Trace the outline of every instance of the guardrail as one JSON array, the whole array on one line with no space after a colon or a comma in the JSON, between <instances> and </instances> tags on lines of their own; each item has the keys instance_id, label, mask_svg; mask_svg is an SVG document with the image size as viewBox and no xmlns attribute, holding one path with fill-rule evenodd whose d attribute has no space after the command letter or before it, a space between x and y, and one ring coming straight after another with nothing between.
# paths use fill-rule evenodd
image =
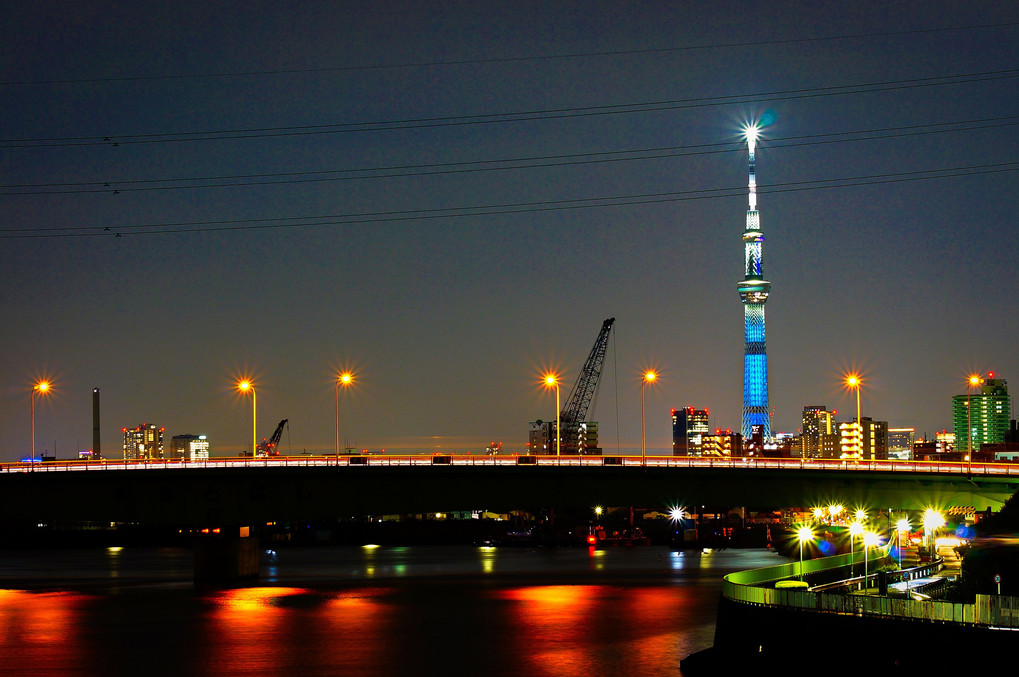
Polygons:
<instances>
[{"instance_id":1,"label":"guardrail","mask_svg":"<svg viewBox=\"0 0 1019 677\"><path fill-rule=\"evenodd\" d=\"M843 594L801 589L779 589L769 585L777 581L797 577L799 561L787 564L730 574L723 578L723 596L734 602L751 605L776 607L815 612L875 617L932 621L996 628L1019 629L1019 598L977 594L975 603L970 604L935 600L918 600L867 595ZM848 565L848 554L804 562L804 574L814 573Z\"/></svg>"},{"instance_id":2,"label":"guardrail","mask_svg":"<svg viewBox=\"0 0 1019 677\"><path fill-rule=\"evenodd\" d=\"M746 458L721 458L654 456L572 456L437 454L433 455L349 455L250 457L235 458L134 460L105 459L92 461L17 462L0 464L0 473L81 471L233 468L379 466L552 466L579 467L700 468L804 470L823 471L928 473L985 476L1019 476L1019 463L973 463L917 461L857 461L834 459Z\"/></svg>"}]
</instances>

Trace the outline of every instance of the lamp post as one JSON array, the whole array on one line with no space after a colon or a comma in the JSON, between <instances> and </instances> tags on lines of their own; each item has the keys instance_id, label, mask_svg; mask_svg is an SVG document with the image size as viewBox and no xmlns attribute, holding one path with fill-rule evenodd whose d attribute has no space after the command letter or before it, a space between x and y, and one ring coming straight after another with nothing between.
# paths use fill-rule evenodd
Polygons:
<instances>
[{"instance_id":1,"label":"lamp post","mask_svg":"<svg viewBox=\"0 0 1019 677\"><path fill-rule=\"evenodd\" d=\"M353 381L353 374L349 372L342 372L336 378L334 391L335 397L335 427L334 454L338 459L339 453L339 405L338 394L340 386L348 387Z\"/></svg>"},{"instance_id":2,"label":"lamp post","mask_svg":"<svg viewBox=\"0 0 1019 677\"><path fill-rule=\"evenodd\" d=\"M646 456L645 418L645 399L644 394L645 386L649 383L654 383L657 378L657 373L653 370L648 370L643 375L641 382L641 451L642 465L644 464Z\"/></svg>"},{"instance_id":3,"label":"lamp post","mask_svg":"<svg viewBox=\"0 0 1019 677\"><path fill-rule=\"evenodd\" d=\"M971 403L972 389L981 385L983 379L978 375L974 374L969 376L968 380L967 395L967 458L968 464L967 468L968 474L971 474L972 467L973 445L972 436L973 438L973 432L971 420Z\"/></svg>"},{"instance_id":4,"label":"lamp post","mask_svg":"<svg viewBox=\"0 0 1019 677\"><path fill-rule=\"evenodd\" d=\"M936 531L945 524L944 517L937 511L931 508L927 508L924 513L923 518L923 525L925 533L925 539L932 562L936 554L935 549Z\"/></svg>"},{"instance_id":5,"label":"lamp post","mask_svg":"<svg viewBox=\"0 0 1019 677\"><path fill-rule=\"evenodd\" d=\"M48 381L42 380L33 385L30 398L31 402L31 459L34 464L35 460L35 426L34 405L36 393L44 395L50 391L51 385Z\"/></svg>"},{"instance_id":6,"label":"lamp post","mask_svg":"<svg viewBox=\"0 0 1019 677\"><path fill-rule=\"evenodd\" d=\"M256 392L251 381L247 380L243 380L237 383L238 390L243 393L250 392L252 396L252 456L253 460L257 457L257 401Z\"/></svg>"},{"instance_id":7,"label":"lamp post","mask_svg":"<svg viewBox=\"0 0 1019 677\"><path fill-rule=\"evenodd\" d=\"M862 461L863 455L863 432L861 416L860 395L860 389L862 382L860 375L854 372L846 375L844 383L849 388L855 390L856 394L856 421L860 437L859 438L858 458Z\"/></svg>"},{"instance_id":8,"label":"lamp post","mask_svg":"<svg viewBox=\"0 0 1019 677\"><path fill-rule=\"evenodd\" d=\"M797 532L797 538L799 542L800 559L799 568L799 580L803 581L803 545L804 541L812 541L814 536L809 526L801 526Z\"/></svg>"},{"instance_id":9,"label":"lamp post","mask_svg":"<svg viewBox=\"0 0 1019 677\"><path fill-rule=\"evenodd\" d=\"M901 538L903 531L908 531L910 524L907 519L904 518L899 520L896 524L898 558L898 564L900 571L902 568L902 552L901 554L902 543Z\"/></svg>"},{"instance_id":10,"label":"lamp post","mask_svg":"<svg viewBox=\"0 0 1019 677\"><path fill-rule=\"evenodd\" d=\"M864 530L862 523L859 521L855 521L850 524L851 558L851 578L855 573L855 540L857 536L863 534Z\"/></svg>"},{"instance_id":11,"label":"lamp post","mask_svg":"<svg viewBox=\"0 0 1019 677\"><path fill-rule=\"evenodd\" d=\"M557 374L549 373L544 378L545 387L554 387L556 395L556 427L555 431L556 439L556 456L559 457L560 453L560 442L561 438L560 423L560 395L559 378Z\"/></svg>"}]
</instances>

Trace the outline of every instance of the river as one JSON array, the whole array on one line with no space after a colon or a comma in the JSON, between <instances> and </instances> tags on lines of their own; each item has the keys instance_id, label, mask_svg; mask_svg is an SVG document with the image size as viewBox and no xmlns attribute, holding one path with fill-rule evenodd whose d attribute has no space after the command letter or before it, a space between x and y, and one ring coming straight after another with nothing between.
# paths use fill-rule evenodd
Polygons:
<instances>
[{"instance_id":1,"label":"river","mask_svg":"<svg viewBox=\"0 0 1019 677\"><path fill-rule=\"evenodd\" d=\"M679 675L681 658L711 645L722 576L728 572L774 564L781 559L769 550L673 551L657 546L614 549L438 546L390 547L291 547L263 557L260 582L245 588L196 590L191 582L191 550L176 548L148 548L0 551L0 672L5 674L68 675L547 675Z\"/></svg>"}]
</instances>

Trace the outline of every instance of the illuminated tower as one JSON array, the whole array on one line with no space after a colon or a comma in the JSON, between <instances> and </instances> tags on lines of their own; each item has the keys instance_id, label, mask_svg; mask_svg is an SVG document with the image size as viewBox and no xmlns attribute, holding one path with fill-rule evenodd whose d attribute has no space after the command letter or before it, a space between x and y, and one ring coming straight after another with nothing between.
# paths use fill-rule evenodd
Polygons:
<instances>
[{"instance_id":1,"label":"illuminated tower","mask_svg":"<svg viewBox=\"0 0 1019 677\"><path fill-rule=\"evenodd\" d=\"M749 151L749 205L743 237L745 252L745 279L738 284L737 288L744 307L745 325L744 386L741 432L745 440L751 438L753 426L760 426L765 440L771 439L771 433L768 398L767 361L765 331L765 305L772 284L763 277L762 258L763 234L761 230L759 213L757 209L755 167L755 147L760 129L755 125L747 125L744 133Z\"/></svg>"}]
</instances>

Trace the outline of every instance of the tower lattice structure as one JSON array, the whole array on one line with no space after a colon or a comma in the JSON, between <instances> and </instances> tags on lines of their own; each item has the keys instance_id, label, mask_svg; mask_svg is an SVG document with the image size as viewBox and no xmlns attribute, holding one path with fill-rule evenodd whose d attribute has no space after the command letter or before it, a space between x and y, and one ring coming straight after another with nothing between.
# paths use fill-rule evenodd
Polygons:
<instances>
[{"instance_id":1,"label":"tower lattice structure","mask_svg":"<svg viewBox=\"0 0 1019 677\"><path fill-rule=\"evenodd\" d=\"M755 157L755 149L759 128L751 125L744 130L749 152L749 205L743 237L745 256L745 278L736 286L744 307L745 327L744 382L741 432L745 440L750 438L754 426L760 426L765 440L771 439L771 429L768 398L768 379L765 324L765 304L769 295L771 283L764 279L762 261L764 237L757 207Z\"/></svg>"}]
</instances>

